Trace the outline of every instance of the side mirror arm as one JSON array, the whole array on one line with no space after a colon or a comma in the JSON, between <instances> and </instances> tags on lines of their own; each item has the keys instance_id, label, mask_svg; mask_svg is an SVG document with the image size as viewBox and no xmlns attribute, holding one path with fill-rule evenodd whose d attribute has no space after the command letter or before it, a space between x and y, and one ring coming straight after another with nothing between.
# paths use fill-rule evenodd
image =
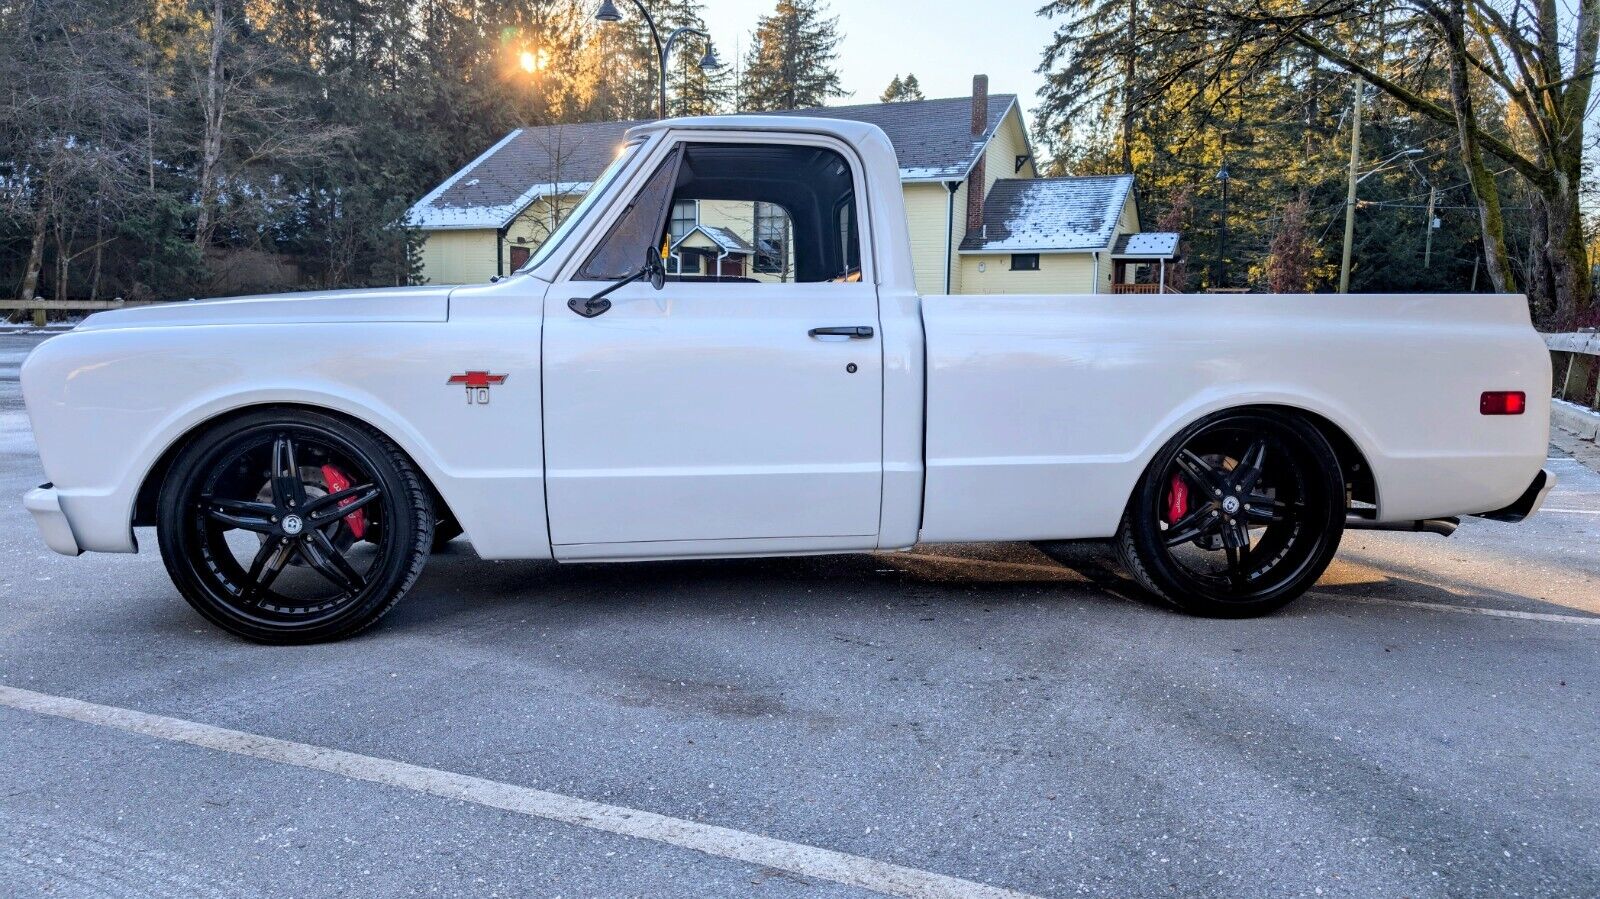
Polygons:
<instances>
[{"instance_id":1,"label":"side mirror arm","mask_svg":"<svg viewBox=\"0 0 1600 899\"><path fill-rule=\"evenodd\" d=\"M652 248L647 248L645 264L642 268L626 278L615 282L588 298L571 298L568 303L569 309L583 317L593 318L609 310L613 304L605 297L622 287L645 278L649 279L653 287L657 290L663 289L665 282L665 270L658 253Z\"/></svg>"}]
</instances>

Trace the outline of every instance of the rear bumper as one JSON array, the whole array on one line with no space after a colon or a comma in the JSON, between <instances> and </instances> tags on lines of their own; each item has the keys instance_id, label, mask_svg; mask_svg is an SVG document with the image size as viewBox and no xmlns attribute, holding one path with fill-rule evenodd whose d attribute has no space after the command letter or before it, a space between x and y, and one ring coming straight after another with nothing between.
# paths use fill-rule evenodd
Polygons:
<instances>
[{"instance_id":1,"label":"rear bumper","mask_svg":"<svg viewBox=\"0 0 1600 899\"><path fill-rule=\"evenodd\" d=\"M61 508L58 493L52 484L46 484L28 491L24 497L24 506L33 516L46 545L56 552L72 557L82 553L66 516Z\"/></svg>"},{"instance_id":2,"label":"rear bumper","mask_svg":"<svg viewBox=\"0 0 1600 899\"><path fill-rule=\"evenodd\" d=\"M1479 513L1476 517L1508 522L1519 522L1538 511L1548 494L1555 485L1556 479L1548 470L1541 470L1535 477L1527 489L1518 500L1506 507L1490 512Z\"/></svg>"}]
</instances>

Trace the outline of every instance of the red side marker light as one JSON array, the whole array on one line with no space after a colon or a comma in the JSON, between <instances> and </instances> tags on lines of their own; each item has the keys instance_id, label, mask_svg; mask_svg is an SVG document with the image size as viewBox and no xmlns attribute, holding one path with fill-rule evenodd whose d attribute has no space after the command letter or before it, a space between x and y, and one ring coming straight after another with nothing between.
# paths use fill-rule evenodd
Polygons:
<instances>
[{"instance_id":1,"label":"red side marker light","mask_svg":"<svg viewBox=\"0 0 1600 899\"><path fill-rule=\"evenodd\" d=\"M1480 401L1480 412L1484 415L1521 415L1525 413L1527 405L1526 394L1521 391L1490 391L1482 393Z\"/></svg>"}]
</instances>

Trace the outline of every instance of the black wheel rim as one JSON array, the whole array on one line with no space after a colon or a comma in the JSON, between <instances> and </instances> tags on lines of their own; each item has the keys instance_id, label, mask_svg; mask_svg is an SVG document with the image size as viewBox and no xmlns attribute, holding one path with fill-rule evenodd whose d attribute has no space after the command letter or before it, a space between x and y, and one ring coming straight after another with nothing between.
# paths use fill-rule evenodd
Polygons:
<instances>
[{"instance_id":1,"label":"black wheel rim","mask_svg":"<svg viewBox=\"0 0 1600 899\"><path fill-rule=\"evenodd\" d=\"M378 478L361 451L336 434L303 425L255 428L215 448L199 466L203 476L191 484L186 498L185 549L191 568L218 606L230 616L259 625L310 627L338 618L368 599L391 551L397 523Z\"/></svg>"},{"instance_id":2,"label":"black wheel rim","mask_svg":"<svg viewBox=\"0 0 1600 899\"><path fill-rule=\"evenodd\" d=\"M1326 533L1321 520L1329 499L1316 476L1317 464L1310 447L1298 434L1272 421L1254 419L1220 423L1193 436L1171 458L1156 492L1157 545L1180 575L1197 591L1219 599L1245 601L1265 597L1297 578L1316 558Z\"/></svg>"}]
</instances>

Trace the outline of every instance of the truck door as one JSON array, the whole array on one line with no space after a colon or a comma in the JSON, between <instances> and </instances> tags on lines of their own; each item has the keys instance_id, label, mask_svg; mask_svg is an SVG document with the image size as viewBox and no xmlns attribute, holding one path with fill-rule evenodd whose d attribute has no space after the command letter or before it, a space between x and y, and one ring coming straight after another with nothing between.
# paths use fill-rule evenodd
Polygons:
<instances>
[{"instance_id":1,"label":"truck door","mask_svg":"<svg viewBox=\"0 0 1600 899\"><path fill-rule=\"evenodd\" d=\"M633 193L578 250L545 300L543 341L546 484L550 530L557 558L613 558L872 548L878 534L882 475L882 356L876 291L863 247L860 171L845 147L820 141L779 142L768 136L757 143L723 139L676 144L630 186ZM593 304L587 299L638 270L647 252L664 254L669 275L659 291L644 281L623 286Z\"/></svg>"}]
</instances>

